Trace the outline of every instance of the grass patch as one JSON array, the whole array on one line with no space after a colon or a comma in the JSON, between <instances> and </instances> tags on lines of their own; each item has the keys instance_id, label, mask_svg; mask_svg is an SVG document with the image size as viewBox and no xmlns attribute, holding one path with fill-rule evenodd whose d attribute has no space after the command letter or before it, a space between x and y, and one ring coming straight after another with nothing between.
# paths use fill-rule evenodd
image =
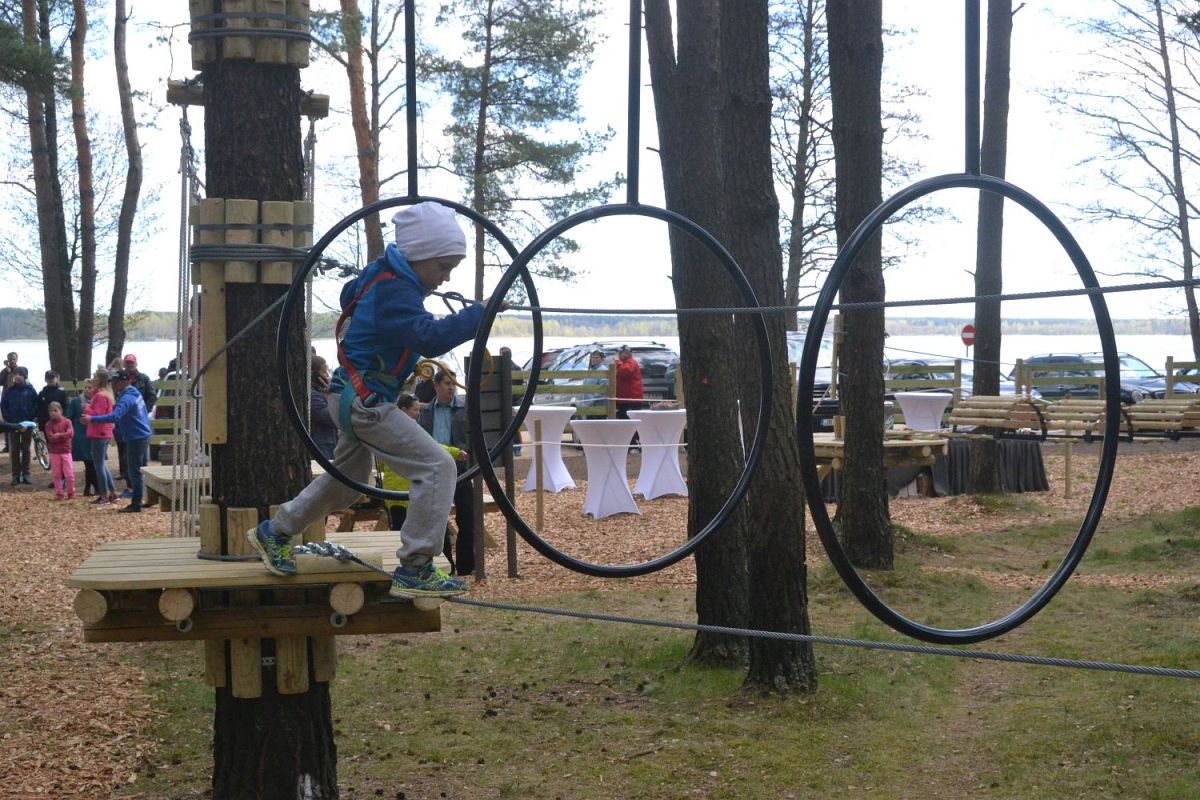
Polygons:
<instances>
[{"instance_id":1,"label":"grass patch","mask_svg":"<svg viewBox=\"0 0 1200 800\"><path fill-rule=\"evenodd\" d=\"M1145 516L1114 529L1107 529L1098 534L1086 560L1087 564L1107 571L1158 572L1193 572L1200 563L1200 509L1188 509L1178 512Z\"/></svg>"},{"instance_id":2,"label":"grass patch","mask_svg":"<svg viewBox=\"0 0 1200 800\"><path fill-rule=\"evenodd\" d=\"M342 639L332 698L343 798L798 798L985 797L998 798L1113 796L1175 798L1200 797L1199 694L1193 681L818 646L819 689L809 696L775 697L744 690L744 670L689 664L690 633L446 605L441 634ZM1193 580L1135 589L1070 581L1050 605L1019 631L977 648L1187 668L1200 668L1200 583ZM930 550L928 537L903 532L909 557L893 571L863 573L866 580L895 608L927 624L952 627L983 621L1026 600L1029 590L990 582L968 572L929 568L953 564L1037 570L1033 546L1051 546L1074 531L1064 526L1033 526L989 535L984 543L964 536L952 561ZM200 649L155 644L127 651L150 676L158 720L150 735L161 742L154 761L121 796L147 798L204 797L210 781L212 693L203 683ZM1200 515L1145 518L1104 532L1106 555L1089 555L1089 572L1179 571L1191 549L1162 550L1144 560L1130 556L1153 542L1194 540L1189 528ZM808 586L814 632L830 636L903 641L863 610L827 564L813 567ZM694 619L692 591L670 588L644 592L594 592L535 599L535 604L682 620Z\"/></svg>"}]
</instances>

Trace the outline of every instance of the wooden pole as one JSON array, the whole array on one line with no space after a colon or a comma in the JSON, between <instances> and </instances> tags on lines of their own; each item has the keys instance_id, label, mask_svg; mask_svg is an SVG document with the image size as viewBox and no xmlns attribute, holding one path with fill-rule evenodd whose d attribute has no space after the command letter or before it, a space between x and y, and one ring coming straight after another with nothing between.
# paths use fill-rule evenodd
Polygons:
<instances>
[{"instance_id":1,"label":"wooden pole","mask_svg":"<svg viewBox=\"0 0 1200 800\"><path fill-rule=\"evenodd\" d=\"M545 479L544 468L544 461L542 447L542 429L541 420L536 420L533 425L535 474L537 478L537 483L535 497L535 510L536 530L540 535L544 526L544 483Z\"/></svg>"}]
</instances>

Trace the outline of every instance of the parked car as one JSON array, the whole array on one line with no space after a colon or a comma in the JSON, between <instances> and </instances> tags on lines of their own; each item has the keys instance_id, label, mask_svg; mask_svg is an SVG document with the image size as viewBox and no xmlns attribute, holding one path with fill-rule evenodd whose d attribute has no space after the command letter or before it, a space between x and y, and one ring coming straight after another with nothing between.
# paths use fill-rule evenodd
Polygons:
<instances>
[{"instance_id":1,"label":"parked car","mask_svg":"<svg viewBox=\"0 0 1200 800\"><path fill-rule=\"evenodd\" d=\"M590 352L600 350L604 356L603 364L605 368L613 361L622 345L628 345L641 370L645 400L649 402L675 399L675 382L680 355L663 343L651 341L614 340L602 340L565 348L551 364L542 368L553 371L583 371L588 369ZM547 403L569 403L577 405L592 405L606 401L604 394L587 391L586 380L572 379L553 379L554 383L569 386L580 386L579 395L539 395L534 402Z\"/></svg>"},{"instance_id":2,"label":"parked car","mask_svg":"<svg viewBox=\"0 0 1200 800\"><path fill-rule=\"evenodd\" d=\"M1123 404L1132 404L1148 398L1164 398L1166 391L1166 379L1142 360L1127 353L1118 353L1120 373L1120 399ZM1076 377L1103 377L1104 369L1062 371L1053 369L1053 365L1079 363L1100 364L1103 360L1103 353L1097 352L1080 353L1053 353L1034 356L1023 361L1027 367L1034 367L1033 374L1034 378L1063 376ZM1043 397L1049 399L1056 399L1068 396L1079 398L1097 398L1099 394L1098 384L1071 384L1055 385L1051 383L1037 386ZM1200 385L1189 383L1176 383L1175 392L1186 393L1200 392ZM1015 373L1008 378L1016 379Z\"/></svg>"}]
</instances>

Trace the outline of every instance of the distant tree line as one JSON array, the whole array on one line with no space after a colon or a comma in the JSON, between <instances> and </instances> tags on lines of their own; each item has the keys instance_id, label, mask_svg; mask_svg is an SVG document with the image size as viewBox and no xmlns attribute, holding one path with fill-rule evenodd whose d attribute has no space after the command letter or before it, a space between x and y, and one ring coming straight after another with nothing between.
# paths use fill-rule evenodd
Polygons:
<instances>
[{"instance_id":1,"label":"distant tree line","mask_svg":"<svg viewBox=\"0 0 1200 800\"><path fill-rule=\"evenodd\" d=\"M575 336L589 338L622 337L671 337L679 335L676 320L670 316L559 315L543 319L543 335L548 336ZM1095 332L1094 323L1088 319L1008 319L1002 323L1002 332L1011 335L1079 335ZM36 309L0 308L0 340L45 339L44 313ZM133 314L126 319L127 338L135 340L170 340L176 336L176 312L150 312ZM914 318L888 319L887 330L889 335L957 335L970 320L965 318ZM1115 333L1129 335L1188 335L1188 321L1181 317L1166 319L1135 319L1114 321ZM519 336L532 334L532 321L528 315L507 314L496 319L491 332L493 336ZM313 316L313 339L332 338L337 316L331 313L318 313Z\"/></svg>"}]
</instances>

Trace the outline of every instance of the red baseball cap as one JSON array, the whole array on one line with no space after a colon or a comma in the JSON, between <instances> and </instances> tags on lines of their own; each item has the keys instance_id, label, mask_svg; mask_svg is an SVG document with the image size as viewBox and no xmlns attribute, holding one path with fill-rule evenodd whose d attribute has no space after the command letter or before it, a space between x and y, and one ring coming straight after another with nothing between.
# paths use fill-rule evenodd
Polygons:
<instances>
[{"instance_id":1,"label":"red baseball cap","mask_svg":"<svg viewBox=\"0 0 1200 800\"><path fill-rule=\"evenodd\" d=\"M136 355L130 354L126 354L123 358L123 363L131 363L136 365L138 363Z\"/></svg>"}]
</instances>

